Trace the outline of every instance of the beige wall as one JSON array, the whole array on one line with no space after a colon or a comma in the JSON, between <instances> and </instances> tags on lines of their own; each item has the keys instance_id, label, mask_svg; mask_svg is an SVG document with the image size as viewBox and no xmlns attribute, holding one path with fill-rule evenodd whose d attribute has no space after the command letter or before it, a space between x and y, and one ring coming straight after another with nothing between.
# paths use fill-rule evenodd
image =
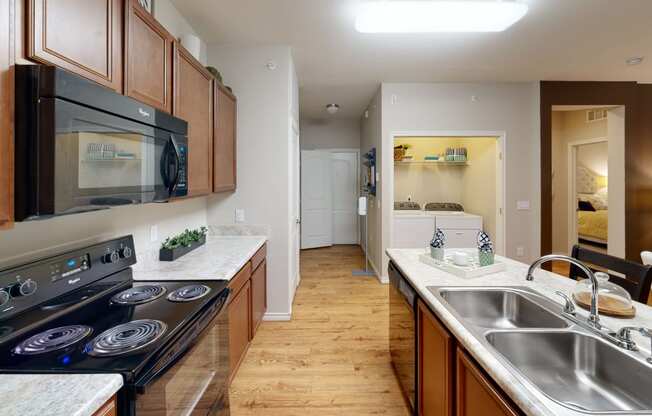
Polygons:
<instances>
[{"instance_id":1,"label":"beige wall","mask_svg":"<svg viewBox=\"0 0 652 416\"><path fill-rule=\"evenodd\" d=\"M360 120L354 119L343 119L329 118L320 120L302 119L300 123L301 129L300 145L302 150L337 149L359 149L361 129Z\"/></svg>"},{"instance_id":2,"label":"beige wall","mask_svg":"<svg viewBox=\"0 0 652 416\"><path fill-rule=\"evenodd\" d=\"M386 164L382 161L393 157L393 135L397 133L436 132L445 131L504 132L506 138L505 169L505 183L506 255L526 261L536 258L540 252L540 94L539 82L522 83L382 83L382 112L381 187L382 209L382 244L384 248L390 247L391 240L393 168L391 163ZM517 201L528 201L531 209L517 210ZM383 258L384 274L388 258ZM523 256L517 255L522 250Z\"/></svg>"},{"instance_id":3,"label":"beige wall","mask_svg":"<svg viewBox=\"0 0 652 416\"><path fill-rule=\"evenodd\" d=\"M462 203L463 176L467 166L452 165L418 164L395 164L394 171L394 201L407 201L409 195L413 200L423 205L429 202L451 202ZM423 160L426 155L439 154L444 152L447 147L462 147L460 140L455 138L433 137L419 137L413 138L403 137L394 140L394 145L408 144L411 146L407 153L414 156L414 160L419 161Z\"/></svg>"},{"instance_id":4,"label":"beige wall","mask_svg":"<svg viewBox=\"0 0 652 416\"><path fill-rule=\"evenodd\" d=\"M381 212L382 190L381 183L377 182L377 196L370 196L368 200L368 218L367 218L369 229L367 234L368 242L368 247L364 247L364 221L361 221L361 241L364 249L367 253L372 266L378 274L379 279L384 280L383 275L385 275L383 259L382 232L383 228ZM382 86L381 86L369 105L367 112L368 117L362 116L361 121L361 143L360 148L361 155L371 150L371 148L376 148L377 152L377 173L382 165L381 143L382 139ZM363 166L364 159L361 159L361 166Z\"/></svg>"},{"instance_id":5,"label":"beige wall","mask_svg":"<svg viewBox=\"0 0 652 416\"><path fill-rule=\"evenodd\" d=\"M607 120L586 123L586 109L576 111L552 111L552 166L553 170L552 185L552 215L553 219L552 242L553 253L569 254L568 228L569 216L568 185L569 181L568 162L568 146L569 142L608 137Z\"/></svg>"},{"instance_id":6,"label":"beige wall","mask_svg":"<svg viewBox=\"0 0 652 416\"><path fill-rule=\"evenodd\" d=\"M597 175L608 177L608 152L609 146L607 141L583 145L578 147L577 152L577 164L585 167Z\"/></svg>"},{"instance_id":7,"label":"beige wall","mask_svg":"<svg viewBox=\"0 0 652 416\"><path fill-rule=\"evenodd\" d=\"M184 35L191 34L198 36L198 34L195 30L179 12L170 0L156 0L154 3L154 9L153 13L155 17L174 37L178 39ZM206 66L207 63L207 50L206 43L200 39L200 52L199 61Z\"/></svg>"},{"instance_id":8,"label":"beige wall","mask_svg":"<svg viewBox=\"0 0 652 416\"><path fill-rule=\"evenodd\" d=\"M496 240L501 237L497 232L497 181L503 179L497 174L498 144L496 138L465 138L462 142L469 150L470 165L464 169L462 188L462 202L466 211L483 217L483 226L496 245L499 250L502 246L502 241Z\"/></svg>"},{"instance_id":9,"label":"beige wall","mask_svg":"<svg viewBox=\"0 0 652 416\"><path fill-rule=\"evenodd\" d=\"M295 79L290 48L286 46L248 47L209 45L209 63L217 67L222 72L226 84L231 86L238 99L238 137L237 172L238 186L236 192L216 194L208 199L208 219L211 224L234 224L235 209L245 210L245 224L270 226L268 249L268 306L267 319L289 319L291 313L294 278L291 274L290 263L293 259L291 255L290 227L295 221L290 221L291 203L289 178L290 174L290 120L295 112L296 88L291 87ZM276 70L269 70L265 64L270 61L276 62Z\"/></svg>"}]
</instances>

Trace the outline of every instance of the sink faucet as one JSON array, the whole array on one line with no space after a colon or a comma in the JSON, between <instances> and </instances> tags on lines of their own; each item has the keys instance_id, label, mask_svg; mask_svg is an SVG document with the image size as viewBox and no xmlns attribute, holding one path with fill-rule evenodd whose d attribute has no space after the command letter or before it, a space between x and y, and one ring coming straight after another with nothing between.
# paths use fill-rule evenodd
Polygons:
<instances>
[{"instance_id":1,"label":"sink faucet","mask_svg":"<svg viewBox=\"0 0 652 416\"><path fill-rule=\"evenodd\" d=\"M590 312L588 320L589 324L597 329L601 329L598 308L598 281L594 273L585 265L577 259L568 256L552 254L544 256L535 261L529 268L526 279L529 281L534 281L534 271L543 264L552 261L563 261L577 266L591 281L592 290Z\"/></svg>"}]
</instances>

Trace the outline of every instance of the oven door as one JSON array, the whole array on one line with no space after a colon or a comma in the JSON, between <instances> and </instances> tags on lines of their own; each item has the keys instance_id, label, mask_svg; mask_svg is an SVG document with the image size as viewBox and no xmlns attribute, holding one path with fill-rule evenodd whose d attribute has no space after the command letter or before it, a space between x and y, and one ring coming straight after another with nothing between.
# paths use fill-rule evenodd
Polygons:
<instances>
[{"instance_id":1,"label":"oven door","mask_svg":"<svg viewBox=\"0 0 652 416\"><path fill-rule=\"evenodd\" d=\"M132 396L128 401L126 415L135 416L184 416L213 415L226 416L230 415L228 390L229 368L228 335L228 316L226 304L230 290L226 288L215 302L207 307L200 318L192 323L190 328L177 337L175 344L167 350L157 364L148 373L136 381Z\"/></svg>"},{"instance_id":2,"label":"oven door","mask_svg":"<svg viewBox=\"0 0 652 416\"><path fill-rule=\"evenodd\" d=\"M171 196L182 192L186 187L185 172L186 137L176 137L170 132L56 98L42 98L39 105L42 114L54 114L54 126L47 125L48 116L40 118L37 159L40 175L38 182L39 212L46 215L59 215L106 208L112 206L168 200Z\"/></svg>"}]
</instances>

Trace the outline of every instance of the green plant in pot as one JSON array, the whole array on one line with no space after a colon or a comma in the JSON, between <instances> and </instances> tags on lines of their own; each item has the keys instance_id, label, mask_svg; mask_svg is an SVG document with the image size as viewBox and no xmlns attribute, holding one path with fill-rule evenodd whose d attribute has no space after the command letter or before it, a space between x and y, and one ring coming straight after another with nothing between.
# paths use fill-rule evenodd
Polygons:
<instances>
[{"instance_id":1,"label":"green plant in pot","mask_svg":"<svg viewBox=\"0 0 652 416\"><path fill-rule=\"evenodd\" d=\"M207 227L202 226L201 228L192 230L187 229L182 233L168 238L162 243L158 258L162 261L173 261L204 244L206 240L207 231L208 231Z\"/></svg>"}]
</instances>

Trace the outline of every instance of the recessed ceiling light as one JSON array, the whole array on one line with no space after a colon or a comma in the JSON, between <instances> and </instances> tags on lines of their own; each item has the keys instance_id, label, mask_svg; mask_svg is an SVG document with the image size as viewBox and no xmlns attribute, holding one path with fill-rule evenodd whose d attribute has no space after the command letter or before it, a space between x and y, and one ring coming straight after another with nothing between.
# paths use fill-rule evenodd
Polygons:
<instances>
[{"instance_id":1,"label":"recessed ceiling light","mask_svg":"<svg viewBox=\"0 0 652 416\"><path fill-rule=\"evenodd\" d=\"M642 63L644 59L644 57L632 57L626 60L626 64L631 66L638 65Z\"/></svg>"},{"instance_id":2,"label":"recessed ceiling light","mask_svg":"<svg viewBox=\"0 0 652 416\"><path fill-rule=\"evenodd\" d=\"M326 110L329 114L333 115L337 113L339 111L340 107L338 104L327 104L326 106Z\"/></svg>"},{"instance_id":3,"label":"recessed ceiling light","mask_svg":"<svg viewBox=\"0 0 652 416\"><path fill-rule=\"evenodd\" d=\"M422 33L445 32L497 32L504 31L525 16L528 10L528 5L512 1L449 1L378 1L362 5L356 19L355 26L356 30L363 33Z\"/></svg>"}]
</instances>

